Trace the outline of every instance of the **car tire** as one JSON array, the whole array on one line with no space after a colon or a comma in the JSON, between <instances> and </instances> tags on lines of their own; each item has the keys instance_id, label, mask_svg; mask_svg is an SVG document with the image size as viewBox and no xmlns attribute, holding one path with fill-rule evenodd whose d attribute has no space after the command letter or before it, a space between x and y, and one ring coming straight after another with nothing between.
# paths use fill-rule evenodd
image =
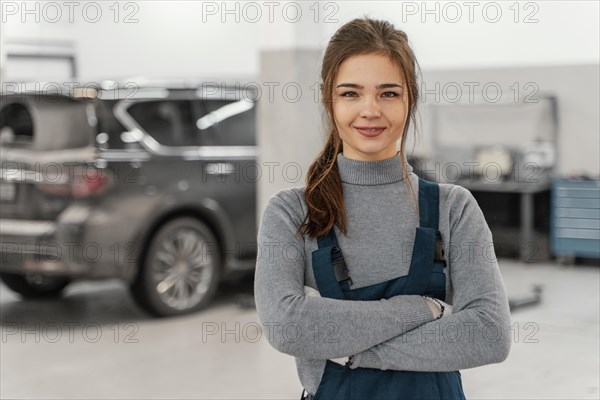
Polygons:
<instances>
[{"instance_id":1,"label":"car tire","mask_svg":"<svg viewBox=\"0 0 600 400\"><path fill-rule=\"evenodd\" d=\"M209 227L194 217L180 217L164 223L152 236L142 257L139 271L135 280L130 287L131 294L138 305L152 315L162 317L186 314L197 311L207 306L215 293L221 277L221 258L219 245L214 235Z\"/></svg>"},{"instance_id":2,"label":"car tire","mask_svg":"<svg viewBox=\"0 0 600 400\"><path fill-rule=\"evenodd\" d=\"M69 278L54 276L49 276L37 274L26 274L4 273L0 273L0 278L6 286L26 299L32 299L55 298L60 297L63 293L67 285L71 282Z\"/></svg>"}]
</instances>

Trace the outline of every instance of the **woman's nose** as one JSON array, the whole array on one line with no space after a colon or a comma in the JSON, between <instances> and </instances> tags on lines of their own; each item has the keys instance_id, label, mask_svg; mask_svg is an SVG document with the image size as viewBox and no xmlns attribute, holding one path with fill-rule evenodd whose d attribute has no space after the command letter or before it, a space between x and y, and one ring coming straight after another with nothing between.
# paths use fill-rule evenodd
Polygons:
<instances>
[{"instance_id":1,"label":"woman's nose","mask_svg":"<svg viewBox=\"0 0 600 400\"><path fill-rule=\"evenodd\" d=\"M366 118L377 118L381 116L381 112L379 103L378 103L377 99L369 97L365 97L362 105L361 106L360 116Z\"/></svg>"}]
</instances>

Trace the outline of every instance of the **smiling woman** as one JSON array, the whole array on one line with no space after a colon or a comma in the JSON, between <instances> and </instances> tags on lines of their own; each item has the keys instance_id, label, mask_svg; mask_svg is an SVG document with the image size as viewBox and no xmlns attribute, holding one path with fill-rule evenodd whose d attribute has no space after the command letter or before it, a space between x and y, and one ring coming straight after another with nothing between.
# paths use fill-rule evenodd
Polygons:
<instances>
[{"instance_id":1,"label":"smiling woman","mask_svg":"<svg viewBox=\"0 0 600 400\"><path fill-rule=\"evenodd\" d=\"M353 20L341 27L330 40L323 59L321 97L328 119L328 137L324 148L309 168L306 187L286 189L274 195L265 207L258 235L258 248L269 248L269 256L256 259L255 295L258 314L273 348L296 357L298 375L310 399L465 399L459 370L500 362L507 358L510 347L510 318L507 298L493 250L491 232L472 194L460 186L425 181L414 174L405 157L406 134L415 114L418 95L415 58L406 35L389 23L366 18Z\"/></svg>"},{"instance_id":2,"label":"smiling woman","mask_svg":"<svg viewBox=\"0 0 600 400\"><path fill-rule=\"evenodd\" d=\"M368 161L380 160L392 157L396 154L396 142L402 137L406 121L408 107L406 93L402 88L405 80L401 68L392 61L387 55L379 54L366 54L353 56L345 60L340 66L337 75L334 94L333 111L336 127L343 142L343 153L345 157Z\"/></svg>"}]
</instances>

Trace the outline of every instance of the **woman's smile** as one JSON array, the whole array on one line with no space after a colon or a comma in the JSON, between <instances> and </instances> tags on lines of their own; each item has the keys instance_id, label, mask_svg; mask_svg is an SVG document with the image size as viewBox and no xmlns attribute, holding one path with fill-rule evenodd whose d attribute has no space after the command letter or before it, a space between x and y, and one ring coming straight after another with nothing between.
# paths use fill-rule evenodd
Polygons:
<instances>
[{"instance_id":1,"label":"woman's smile","mask_svg":"<svg viewBox=\"0 0 600 400\"><path fill-rule=\"evenodd\" d=\"M356 130L362 135L366 137L376 137L380 135L385 129L384 127L373 127L375 128L367 127L355 127Z\"/></svg>"}]
</instances>

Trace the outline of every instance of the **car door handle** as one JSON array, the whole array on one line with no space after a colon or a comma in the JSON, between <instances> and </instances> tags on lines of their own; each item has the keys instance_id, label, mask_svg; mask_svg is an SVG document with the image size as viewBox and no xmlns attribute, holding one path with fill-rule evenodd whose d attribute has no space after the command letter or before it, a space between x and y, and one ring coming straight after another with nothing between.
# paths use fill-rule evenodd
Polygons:
<instances>
[{"instance_id":1,"label":"car door handle","mask_svg":"<svg viewBox=\"0 0 600 400\"><path fill-rule=\"evenodd\" d=\"M235 172L235 167L233 163L206 163L204 169L205 173L209 175L226 175L231 174Z\"/></svg>"}]
</instances>

